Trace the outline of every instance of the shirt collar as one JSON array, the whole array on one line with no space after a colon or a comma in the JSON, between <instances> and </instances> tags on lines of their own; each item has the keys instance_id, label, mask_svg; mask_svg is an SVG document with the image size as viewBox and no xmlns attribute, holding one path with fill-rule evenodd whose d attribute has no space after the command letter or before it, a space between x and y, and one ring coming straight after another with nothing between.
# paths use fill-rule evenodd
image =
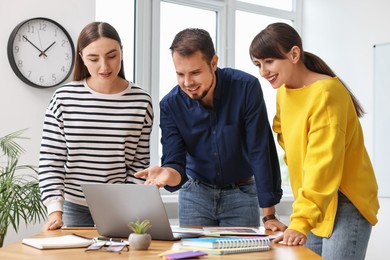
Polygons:
<instances>
[{"instance_id":1,"label":"shirt collar","mask_svg":"<svg viewBox=\"0 0 390 260\"><path fill-rule=\"evenodd\" d=\"M221 69L219 68L218 67L215 73L216 79L216 84L214 92L214 99L220 99L222 96L222 87L223 83L222 80L218 80L221 79L222 79L222 73L223 73Z\"/></svg>"}]
</instances>

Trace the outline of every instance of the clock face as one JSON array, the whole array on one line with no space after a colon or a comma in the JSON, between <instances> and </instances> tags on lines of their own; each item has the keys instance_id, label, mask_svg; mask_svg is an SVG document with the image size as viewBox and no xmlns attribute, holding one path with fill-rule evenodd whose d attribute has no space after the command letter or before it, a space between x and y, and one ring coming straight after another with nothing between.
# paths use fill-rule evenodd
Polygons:
<instances>
[{"instance_id":1,"label":"clock face","mask_svg":"<svg viewBox=\"0 0 390 260\"><path fill-rule=\"evenodd\" d=\"M16 26L10 36L8 43L8 58L11 66L16 75L24 82L33 87L44 88L56 86L60 84L66 80L72 72L74 61L74 46L71 38L65 29L61 25L54 21L46 18L34 18L25 21Z\"/></svg>"}]
</instances>

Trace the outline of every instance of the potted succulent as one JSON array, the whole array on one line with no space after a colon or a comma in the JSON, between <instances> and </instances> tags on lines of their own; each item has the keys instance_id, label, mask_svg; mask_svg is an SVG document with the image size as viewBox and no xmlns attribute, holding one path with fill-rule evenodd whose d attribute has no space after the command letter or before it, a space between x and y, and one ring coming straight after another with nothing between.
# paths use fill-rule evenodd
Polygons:
<instances>
[{"instance_id":1,"label":"potted succulent","mask_svg":"<svg viewBox=\"0 0 390 260\"><path fill-rule=\"evenodd\" d=\"M0 137L0 247L2 247L9 226L12 226L17 234L20 222L23 221L26 225L30 223L35 223L46 218L46 208L42 202L37 178L38 174L36 169L32 166L28 165L18 165L19 159L24 150L14 139L26 139L21 136L25 129ZM27 174L26 171L31 171L35 174ZM24 173L18 174L18 173L21 169Z\"/></svg>"},{"instance_id":2,"label":"potted succulent","mask_svg":"<svg viewBox=\"0 0 390 260\"><path fill-rule=\"evenodd\" d=\"M140 220L138 219L134 222L129 223L128 227L134 232L129 234L129 244L131 249L138 250L144 250L148 249L151 243L151 238L150 234L147 233L148 229L152 227L151 226L149 219Z\"/></svg>"}]
</instances>

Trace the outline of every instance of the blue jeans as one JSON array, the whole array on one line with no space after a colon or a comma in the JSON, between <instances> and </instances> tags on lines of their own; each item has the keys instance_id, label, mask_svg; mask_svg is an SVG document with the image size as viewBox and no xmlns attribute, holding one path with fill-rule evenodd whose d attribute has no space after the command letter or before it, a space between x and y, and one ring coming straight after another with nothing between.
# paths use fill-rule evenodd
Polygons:
<instances>
[{"instance_id":1,"label":"blue jeans","mask_svg":"<svg viewBox=\"0 0 390 260\"><path fill-rule=\"evenodd\" d=\"M190 178L182 187L179 192L179 224L182 226L260 226L260 212L257 195L257 190L254 179L251 180L244 184L238 185L233 185L223 188L219 188Z\"/></svg>"},{"instance_id":2,"label":"blue jeans","mask_svg":"<svg viewBox=\"0 0 390 260\"><path fill-rule=\"evenodd\" d=\"M372 226L360 213L347 197L340 192L339 192L337 213L335 219L333 232L330 238L319 237L310 232L307 241L306 246L313 251L327 260L364 260L372 227Z\"/></svg>"},{"instance_id":3,"label":"blue jeans","mask_svg":"<svg viewBox=\"0 0 390 260\"><path fill-rule=\"evenodd\" d=\"M94 222L91 215L89 210L88 207L72 203L65 200L64 204L63 215L63 221L65 226L93 226Z\"/></svg>"}]
</instances>

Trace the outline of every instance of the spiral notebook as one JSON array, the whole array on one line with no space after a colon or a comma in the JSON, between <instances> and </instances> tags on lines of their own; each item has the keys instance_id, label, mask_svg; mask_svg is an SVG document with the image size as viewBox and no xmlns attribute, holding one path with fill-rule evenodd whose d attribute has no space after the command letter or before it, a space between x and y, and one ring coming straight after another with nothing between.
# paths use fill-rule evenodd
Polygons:
<instances>
[{"instance_id":1,"label":"spiral notebook","mask_svg":"<svg viewBox=\"0 0 390 260\"><path fill-rule=\"evenodd\" d=\"M214 249L210 248L206 248L189 246L180 246L179 250L194 250L203 252L212 255L217 255L236 254L254 252L267 251L271 249L271 246L263 246L249 247L243 248L245 247L234 248Z\"/></svg>"},{"instance_id":2,"label":"spiral notebook","mask_svg":"<svg viewBox=\"0 0 390 260\"><path fill-rule=\"evenodd\" d=\"M202 237L200 238L192 238L182 239L181 244L183 246L188 246L204 248L217 249L245 248L257 248L262 247L267 250L271 247L271 240L267 237L245 238L232 238L234 237L227 238L223 238L217 237L219 238L209 237Z\"/></svg>"}]
</instances>

